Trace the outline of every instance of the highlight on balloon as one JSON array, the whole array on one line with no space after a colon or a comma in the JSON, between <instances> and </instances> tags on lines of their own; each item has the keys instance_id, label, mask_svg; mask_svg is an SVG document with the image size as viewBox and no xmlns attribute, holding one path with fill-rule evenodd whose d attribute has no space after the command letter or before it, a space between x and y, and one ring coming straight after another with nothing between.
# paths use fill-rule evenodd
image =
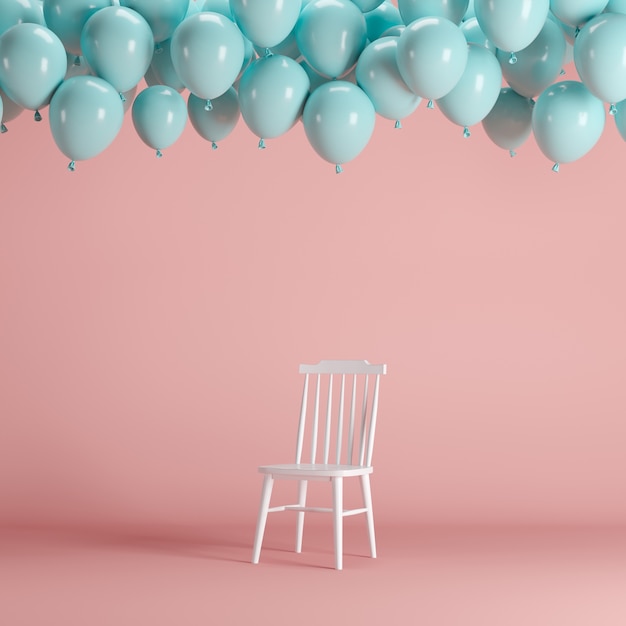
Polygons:
<instances>
[{"instance_id":1,"label":"highlight on balloon","mask_svg":"<svg viewBox=\"0 0 626 626\"><path fill-rule=\"evenodd\" d=\"M188 125L215 150L241 122L257 137L259 150L301 122L310 147L339 173L368 146L378 119L385 118L397 130L425 99L425 108L436 108L469 139L474 125L481 124L488 139L513 157L531 136L557 173L562 165L580 159L597 144L610 117L626 141L626 0L0 0L0 134L10 130L10 122L29 109L35 121L47 122L56 146L69 160L68 171L76 170L79 162L96 157L113 143L128 116L141 140L160 158L181 136ZM563 67L571 63L575 69L563 81Z\"/></svg>"}]
</instances>

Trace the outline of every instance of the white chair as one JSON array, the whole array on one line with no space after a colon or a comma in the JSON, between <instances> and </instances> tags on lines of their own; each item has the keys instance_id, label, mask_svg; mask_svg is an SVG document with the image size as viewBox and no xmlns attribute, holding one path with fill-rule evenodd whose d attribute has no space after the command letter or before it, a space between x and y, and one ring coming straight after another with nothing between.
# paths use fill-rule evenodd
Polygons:
<instances>
[{"instance_id":1,"label":"white chair","mask_svg":"<svg viewBox=\"0 0 626 626\"><path fill-rule=\"evenodd\" d=\"M295 464L268 465L259 467L264 479L253 550L252 563L258 564L268 513L283 511L297 511L295 552L301 552L305 512L328 512L333 513L335 568L341 571L343 556L343 517L364 513L366 517L371 556L376 558L376 546L369 474L373 472L372 461L378 406L380 376L386 374L386 364L375 365L362 360L324 360L315 365L300 364L300 373L305 375L296 447ZM306 506L307 484L309 480L331 481L332 487L332 508ZM298 501L294 504L270 507L272 488L276 479L298 480ZM343 478L359 477L364 506L360 508L343 510ZM310 462L302 463L305 441L310 450ZM310 378L314 379L315 391L309 394ZM320 463L318 447L323 449Z\"/></svg>"}]
</instances>

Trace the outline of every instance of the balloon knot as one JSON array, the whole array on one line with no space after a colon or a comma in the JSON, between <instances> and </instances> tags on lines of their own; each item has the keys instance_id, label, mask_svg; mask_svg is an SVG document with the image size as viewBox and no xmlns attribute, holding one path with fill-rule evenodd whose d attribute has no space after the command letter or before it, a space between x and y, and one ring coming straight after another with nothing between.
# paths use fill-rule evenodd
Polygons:
<instances>
[{"instance_id":1,"label":"balloon knot","mask_svg":"<svg viewBox=\"0 0 626 626\"><path fill-rule=\"evenodd\" d=\"M67 170L71 172L74 172L76 167L76 164L74 160L72 160L68 165Z\"/></svg>"},{"instance_id":2,"label":"balloon knot","mask_svg":"<svg viewBox=\"0 0 626 626\"><path fill-rule=\"evenodd\" d=\"M336 169L335 167L336 174L339 174L343 172L343 169L340 164L336 164Z\"/></svg>"},{"instance_id":3,"label":"balloon knot","mask_svg":"<svg viewBox=\"0 0 626 626\"><path fill-rule=\"evenodd\" d=\"M205 101L205 105L204 107L205 111L210 111L213 109L213 105L210 99L208 99Z\"/></svg>"},{"instance_id":4,"label":"balloon knot","mask_svg":"<svg viewBox=\"0 0 626 626\"><path fill-rule=\"evenodd\" d=\"M119 92L119 95L122 102L126 102L126 98L123 93Z\"/></svg>"},{"instance_id":5,"label":"balloon knot","mask_svg":"<svg viewBox=\"0 0 626 626\"><path fill-rule=\"evenodd\" d=\"M535 100L531 98L530 101L531 108L532 107L534 107L536 103L536 101Z\"/></svg>"},{"instance_id":6,"label":"balloon knot","mask_svg":"<svg viewBox=\"0 0 626 626\"><path fill-rule=\"evenodd\" d=\"M160 43L156 43L155 46L154 50L154 54L158 55L163 53L163 49Z\"/></svg>"},{"instance_id":7,"label":"balloon knot","mask_svg":"<svg viewBox=\"0 0 626 626\"><path fill-rule=\"evenodd\" d=\"M613 103L610 104L609 113L610 115L615 116L617 113L617 109L615 104Z\"/></svg>"},{"instance_id":8,"label":"balloon knot","mask_svg":"<svg viewBox=\"0 0 626 626\"><path fill-rule=\"evenodd\" d=\"M401 129L402 127L401 121L396 119L394 128L397 129Z\"/></svg>"},{"instance_id":9,"label":"balloon knot","mask_svg":"<svg viewBox=\"0 0 626 626\"><path fill-rule=\"evenodd\" d=\"M509 150L509 154L512 159L514 157L518 154L513 150Z\"/></svg>"},{"instance_id":10,"label":"balloon knot","mask_svg":"<svg viewBox=\"0 0 626 626\"><path fill-rule=\"evenodd\" d=\"M463 132L463 137L465 138L469 138L471 135L469 128L466 126L465 125Z\"/></svg>"},{"instance_id":11,"label":"balloon knot","mask_svg":"<svg viewBox=\"0 0 626 626\"><path fill-rule=\"evenodd\" d=\"M515 53L511 51L510 56L508 62L508 63L512 65L517 63L518 59Z\"/></svg>"},{"instance_id":12,"label":"balloon knot","mask_svg":"<svg viewBox=\"0 0 626 626\"><path fill-rule=\"evenodd\" d=\"M564 68L563 67L560 71L560 74L561 76L566 74L566 72Z\"/></svg>"},{"instance_id":13,"label":"balloon knot","mask_svg":"<svg viewBox=\"0 0 626 626\"><path fill-rule=\"evenodd\" d=\"M218 144L214 141L213 141L211 146L212 150L217 150L218 148Z\"/></svg>"},{"instance_id":14,"label":"balloon knot","mask_svg":"<svg viewBox=\"0 0 626 626\"><path fill-rule=\"evenodd\" d=\"M578 25L575 29L574 34L575 39L579 34L580 32L580 28Z\"/></svg>"},{"instance_id":15,"label":"balloon knot","mask_svg":"<svg viewBox=\"0 0 626 626\"><path fill-rule=\"evenodd\" d=\"M37 109L34 114L34 119L37 123L38 122L42 121L42 117L39 111Z\"/></svg>"},{"instance_id":16,"label":"balloon knot","mask_svg":"<svg viewBox=\"0 0 626 626\"><path fill-rule=\"evenodd\" d=\"M432 101L432 99L428 101L427 108L430 109L434 109L433 99Z\"/></svg>"},{"instance_id":17,"label":"balloon knot","mask_svg":"<svg viewBox=\"0 0 626 626\"><path fill-rule=\"evenodd\" d=\"M260 149L261 150L266 148L266 146L263 138L262 137L259 141L258 145L258 149Z\"/></svg>"},{"instance_id":18,"label":"balloon knot","mask_svg":"<svg viewBox=\"0 0 626 626\"><path fill-rule=\"evenodd\" d=\"M8 128L6 127L4 123L3 123L1 124L0 125L0 133L4 134L4 133L8 132Z\"/></svg>"},{"instance_id":19,"label":"balloon knot","mask_svg":"<svg viewBox=\"0 0 626 626\"><path fill-rule=\"evenodd\" d=\"M264 51L264 55L265 57L269 57L273 56L273 54L269 47L266 47Z\"/></svg>"},{"instance_id":20,"label":"balloon knot","mask_svg":"<svg viewBox=\"0 0 626 626\"><path fill-rule=\"evenodd\" d=\"M552 171L556 173L558 173L560 169L559 163L557 162L556 164L555 162L552 168Z\"/></svg>"},{"instance_id":21,"label":"balloon knot","mask_svg":"<svg viewBox=\"0 0 626 626\"><path fill-rule=\"evenodd\" d=\"M73 65L77 67L81 65L80 56L77 56L74 58Z\"/></svg>"},{"instance_id":22,"label":"balloon knot","mask_svg":"<svg viewBox=\"0 0 626 626\"><path fill-rule=\"evenodd\" d=\"M156 152L156 156L157 158L161 158L163 155L162 151L159 149L157 149Z\"/></svg>"}]
</instances>

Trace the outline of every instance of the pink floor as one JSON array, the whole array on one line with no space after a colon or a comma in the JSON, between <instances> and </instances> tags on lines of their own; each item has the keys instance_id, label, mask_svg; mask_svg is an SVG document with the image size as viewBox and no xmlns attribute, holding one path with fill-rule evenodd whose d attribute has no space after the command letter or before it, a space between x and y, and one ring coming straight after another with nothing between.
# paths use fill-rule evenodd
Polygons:
<instances>
[{"instance_id":1,"label":"pink floor","mask_svg":"<svg viewBox=\"0 0 626 626\"><path fill-rule=\"evenodd\" d=\"M367 544L359 522L347 521L345 568L341 573L332 569L332 539L329 525L317 520L310 523L302 555L291 553L292 528L270 519L260 565L249 564L253 527L185 528L116 528L60 530L6 528L0 532L0 625L5 626L179 626L248 624L418 624L426 626L623 626L626 622L626 528L462 528L391 526L378 528L379 558L375 560L362 556Z\"/></svg>"}]
</instances>

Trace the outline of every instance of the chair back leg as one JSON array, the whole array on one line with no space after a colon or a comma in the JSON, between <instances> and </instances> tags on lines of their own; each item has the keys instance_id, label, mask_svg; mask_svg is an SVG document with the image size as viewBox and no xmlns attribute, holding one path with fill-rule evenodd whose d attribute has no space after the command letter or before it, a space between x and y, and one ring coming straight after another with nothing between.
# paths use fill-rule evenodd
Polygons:
<instances>
[{"instance_id":1,"label":"chair back leg","mask_svg":"<svg viewBox=\"0 0 626 626\"><path fill-rule=\"evenodd\" d=\"M273 477L269 474L266 474L264 478L260 505L253 549L252 564L258 564L261 550L271 497L274 481Z\"/></svg>"},{"instance_id":2,"label":"chair back leg","mask_svg":"<svg viewBox=\"0 0 626 626\"><path fill-rule=\"evenodd\" d=\"M333 519L335 558L335 566L337 570L342 570L343 544L343 477L340 476L332 478Z\"/></svg>"}]
</instances>

